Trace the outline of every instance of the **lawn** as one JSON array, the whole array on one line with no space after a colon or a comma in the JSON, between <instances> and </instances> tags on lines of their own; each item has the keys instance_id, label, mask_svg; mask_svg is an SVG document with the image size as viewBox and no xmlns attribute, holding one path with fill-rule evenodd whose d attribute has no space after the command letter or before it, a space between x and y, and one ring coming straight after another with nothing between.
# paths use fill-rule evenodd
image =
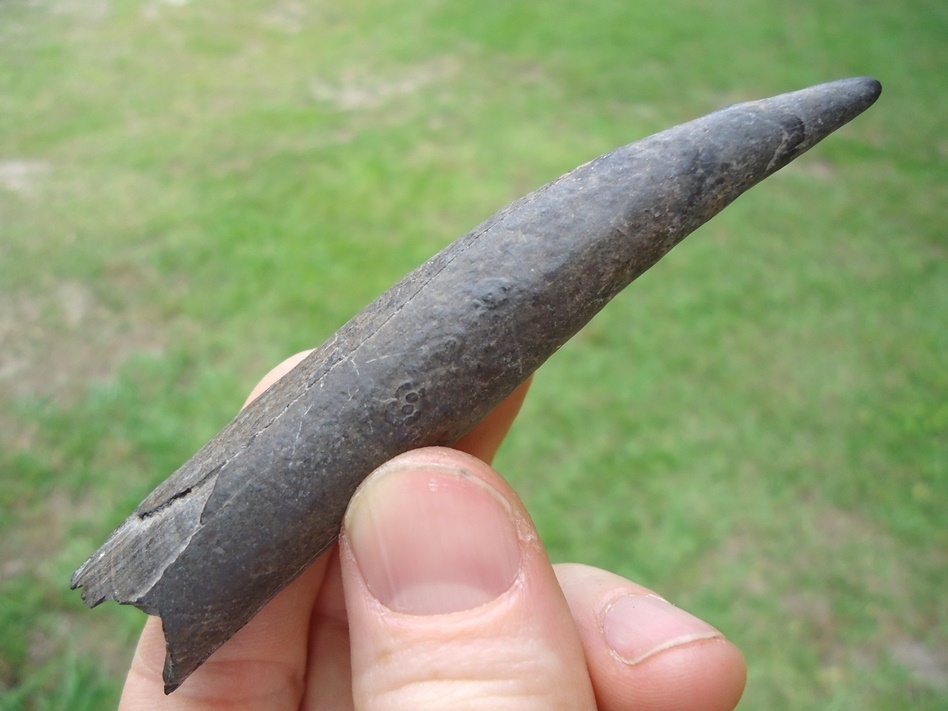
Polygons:
<instances>
[{"instance_id":1,"label":"lawn","mask_svg":"<svg viewBox=\"0 0 948 711\"><path fill-rule=\"evenodd\" d=\"M745 709L944 709L948 703L948 139L948 4L934 0L836 2L549 0L303 2L299 0L6 0L0 3L0 709L100 709L114 706L143 614L110 604L89 612L68 586L70 574L147 493L228 421L258 378L287 355L317 344L404 273L509 201L607 150L723 106L846 76L875 75L885 87L877 106L727 209L628 289L538 372L531 395L496 464L527 502L553 558L602 565L649 586L716 625L744 650L750 667Z\"/></svg>"}]
</instances>

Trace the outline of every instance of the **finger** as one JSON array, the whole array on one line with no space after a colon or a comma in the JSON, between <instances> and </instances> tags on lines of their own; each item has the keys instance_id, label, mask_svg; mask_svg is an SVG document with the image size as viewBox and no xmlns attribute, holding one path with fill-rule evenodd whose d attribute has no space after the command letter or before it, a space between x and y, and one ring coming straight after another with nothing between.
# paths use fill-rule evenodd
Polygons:
<instances>
[{"instance_id":1,"label":"finger","mask_svg":"<svg viewBox=\"0 0 948 711\"><path fill-rule=\"evenodd\" d=\"M252 707L263 699L276 700L270 694L270 686L289 692L288 698L299 692L298 669L304 659L311 661L303 674L309 681L305 708L342 708L351 703L347 623L337 560L331 556L325 561L321 560L273 600L243 629L209 659L170 698L164 695L161 675L165 651L164 639L158 618L150 618L147 622L133 660L122 699L121 709L153 708L172 709L208 708L223 703L235 709L240 703ZM489 459L495 453L520 408L529 383L525 383L458 444ZM305 350L285 360L270 371L253 389L243 406L251 402L312 352ZM301 635L310 629L309 649L300 654ZM293 672L292 680L287 682L289 670ZM255 632L262 630L262 641Z\"/></svg>"},{"instance_id":2,"label":"finger","mask_svg":"<svg viewBox=\"0 0 948 711\"><path fill-rule=\"evenodd\" d=\"M253 389L245 402L243 406L244 407L261 395L264 391L272 385L284 375L288 373L311 353L312 349L298 353L286 359L267 373Z\"/></svg>"},{"instance_id":3,"label":"finger","mask_svg":"<svg viewBox=\"0 0 948 711\"><path fill-rule=\"evenodd\" d=\"M254 618L219 649L182 684L174 694L165 697L162 675L165 653L165 643L159 618L151 617L147 621L133 659L120 704L121 711L137 709L249 709L254 708L297 709L303 695L308 647L307 635L314 601L323 581L331 557L324 555L264 607ZM248 404L307 354L303 353L288 359L268 373L254 389L247 400Z\"/></svg>"},{"instance_id":4,"label":"finger","mask_svg":"<svg viewBox=\"0 0 948 711\"><path fill-rule=\"evenodd\" d=\"M220 648L171 695L165 697L162 676L165 652L165 645L159 618L149 617L135 653L119 706L120 711L154 709L164 711L199 711L215 709L297 709L303 694L306 668L307 632L314 595L324 574L328 558L324 556L271 600L255 617Z\"/></svg>"},{"instance_id":5,"label":"finger","mask_svg":"<svg viewBox=\"0 0 948 711\"><path fill-rule=\"evenodd\" d=\"M453 448L470 454L487 463L491 463L520 410L532 381L532 375L493 410L473 429L454 444Z\"/></svg>"},{"instance_id":6,"label":"finger","mask_svg":"<svg viewBox=\"0 0 948 711\"><path fill-rule=\"evenodd\" d=\"M349 632L338 552L338 547L334 546L329 556L328 566L319 595L314 606L310 626L310 639L307 663L307 687L300 709L344 711L352 708L351 675Z\"/></svg>"},{"instance_id":7,"label":"finger","mask_svg":"<svg viewBox=\"0 0 948 711\"><path fill-rule=\"evenodd\" d=\"M349 632L338 559L334 552L318 598L315 604L310 625L310 643L308 657L307 688L302 709L343 709L352 707L351 678L351 666L349 658ZM523 402L530 384L530 378L509 396L469 433L454 445L457 449L468 452L488 462L492 459L511 426ZM250 402L309 355L313 351L304 351L287 359L271 370L254 389L246 402Z\"/></svg>"},{"instance_id":8,"label":"finger","mask_svg":"<svg viewBox=\"0 0 948 711\"><path fill-rule=\"evenodd\" d=\"M455 708L594 710L595 706L582 648L569 610L534 527L518 498L495 471L479 460L451 449L429 448L402 454L369 476L350 502L340 539L340 557L349 618L355 707L363 711L382 708L392 711Z\"/></svg>"},{"instance_id":9,"label":"finger","mask_svg":"<svg viewBox=\"0 0 948 711\"><path fill-rule=\"evenodd\" d=\"M632 709L639 711L690 710L699 711L723 711L735 708L742 694L746 678L746 666L740 651L712 626L667 602L649 590L606 571L582 565L556 565L556 573L567 599L581 639L600 711Z\"/></svg>"}]
</instances>

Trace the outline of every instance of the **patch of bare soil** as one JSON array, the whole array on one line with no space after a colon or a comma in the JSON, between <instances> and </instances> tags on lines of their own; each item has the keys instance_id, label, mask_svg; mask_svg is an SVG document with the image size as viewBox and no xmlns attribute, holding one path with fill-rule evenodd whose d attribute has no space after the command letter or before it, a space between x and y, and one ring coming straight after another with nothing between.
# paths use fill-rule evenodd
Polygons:
<instances>
[{"instance_id":1,"label":"patch of bare soil","mask_svg":"<svg viewBox=\"0 0 948 711\"><path fill-rule=\"evenodd\" d=\"M454 57L443 56L407 69L393 76L375 76L350 71L333 80L317 78L310 82L310 91L315 99L346 111L374 109L396 98L416 93L431 85L447 80L459 71L459 63Z\"/></svg>"},{"instance_id":2,"label":"patch of bare soil","mask_svg":"<svg viewBox=\"0 0 948 711\"><path fill-rule=\"evenodd\" d=\"M33 193L37 180L49 171L49 166L45 161L32 159L7 159L0 161L0 188L22 195L29 195Z\"/></svg>"},{"instance_id":3,"label":"patch of bare soil","mask_svg":"<svg viewBox=\"0 0 948 711\"><path fill-rule=\"evenodd\" d=\"M931 609L927 609L915 599L916 589L913 582L917 576L924 576L931 566L948 566L948 560L943 555L941 562L925 559L917 551L907 550L877 525L855 512L827 508L814 521L814 529L825 546L823 554L845 580L846 588L865 592L864 611L872 621L875 632L873 644L859 649L848 648L841 644L836 636L825 640L826 658L830 665L851 665L866 667L874 661L887 658L905 667L916 682L940 690L948 688L948 638L923 640L930 631ZM839 623L830 617L811 621L831 631L838 630Z\"/></svg>"},{"instance_id":4,"label":"patch of bare soil","mask_svg":"<svg viewBox=\"0 0 948 711\"><path fill-rule=\"evenodd\" d=\"M139 308L111 306L103 301L90 286L80 281L63 281L34 291L0 291L0 450L7 454L36 452L45 435L36 421L21 415L20 403L45 402L64 408L76 405L95 383L111 381L132 354L161 353L166 347L162 315ZM15 471L0 472L0 483L8 476L19 476ZM37 555L32 546L25 546L25 555ZM54 520L53 514L43 515L48 520Z\"/></svg>"},{"instance_id":5,"label":"patch of bare soil","mask_svg":"<svg viewBox=\"0 0 948 711\"><path fill-rule=\"evenodd\" d=\"M0 449L5 452L34 451L43 437L36 424L17 416L16 402L35 398L48 400L67 407L83 396L92 382L110 380L132 353L159 352L165 347L160 316L137 307L109 305L99 294L115 292L132 295L148 276L130 267L126 275L110 275L109 291L101 292L80 280L57 281L49 277L38 277L36 284L14 291L0 290ZM89 551L76 550L72 537L77 527L92 525L101 515L101 507L92 499L78 499L60 488L41 494L33 491L4 513L10 516L0 538L0 584L11 582L15 589L25 581L40 599L24 608L33 616L26 642L26 669L37 669L77 651L76 639L81 639L84 649L94 649L103 671L120 679L130 654L126 628L115 629L115 615L80 611L65 603L75 594L68 590L70 572ZM14 673L0 658L0 677ZM0 472L0 480L19 474L15 470Z\"/></svg>"},{"instance_id":6,"label":"patch of bare soil","mask_svg":"<svg viewBox=\"0 0 948 711\"><path fill-rule=\"evenodd\" d=\"M40 292L0 292L0 394L0 402L29 397L49 399L66 404L86 389L90 382L111 377L123 361L133 352L160 352L164 345L160 329L154 328L154 319L133 318L117 313L102 302L91 288L79 281L64 281Z\"/></svg>"},{"instance_id":7,"label":"patch of bare soil","mask_svg":"<svg viewBox=\"0 0 948 711\"><path fill-rule=\"evenodd\" d=\"M935 561L928 553L906 548L879 525L856 512L809 504L801 505L798 518L788 520L786 534L793 553L787 558L788 542L780 542L758 534L735 535L720 548L718 554L702 562L702 578L713 581L714 571L728 565L751 566L745 587L747 596L775 598L787 619L819 656L828 679L837 678L844 669L866 670L890 660L904 667L915 682L941 692L948 689L948 637L931 632L939 617L938 609L916 597L926 594L926 585L916 581L936 578L937 571L948 567L948 555L939 555ZM847 630L854 617L860 618L858 630ZM868 634L868 642L853 644L852 639ZM822 571L825 583L814 583L814 576Z\"/></svg>"},{"instance_id":8,"label":"patch of bare soil","mask_svg":"<svg viewBox=\"0 0 948 711\"><path fill-rule=\"evenodd\" d=\"M932 649L917 641L908 638L897 640L892 649L892 656L900 664L910 670L913 677L940 692L948 692L948 649L943 647Z\"/></svg>"}]
</instances>

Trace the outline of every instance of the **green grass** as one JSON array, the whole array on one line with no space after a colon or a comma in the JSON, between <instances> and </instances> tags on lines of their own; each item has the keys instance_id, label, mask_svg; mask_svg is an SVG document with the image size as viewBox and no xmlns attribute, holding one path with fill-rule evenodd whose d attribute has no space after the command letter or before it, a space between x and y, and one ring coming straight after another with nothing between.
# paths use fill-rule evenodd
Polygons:
<instances>
[{"instance_id":1,"label":"green grass","mask_svg":"<svg viewBox=\"0 0 948 711\"><path fill-rule=\"evenodd\" d=\"M722 628L747 654L750 678L742 709L940 709L948 702L948 405L948 271L946 267L948 6L935 0L768 3L761 1L630 3L624 0L454 3L168 2L8 0L0 10L0 709L100 709L114 704L142 615L113 605L88 612L68 586L69 575L139 500L230 419L257 378L283 357L320 341L408 269L512 199L599 153L727 104L850 75L877 75L884 95L867 114L734 204L625 292L540 371L527 405L497 463L525 499L554 558L603 565L653 587Z\"/></svg>"}]
</instances>

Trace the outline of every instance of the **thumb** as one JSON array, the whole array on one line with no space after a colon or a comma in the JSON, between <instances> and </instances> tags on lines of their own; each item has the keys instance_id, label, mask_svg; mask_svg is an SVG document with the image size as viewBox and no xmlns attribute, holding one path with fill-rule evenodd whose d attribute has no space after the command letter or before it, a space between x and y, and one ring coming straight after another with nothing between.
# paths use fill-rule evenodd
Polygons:
<instances>
[{"instance_id":1,"label":"thumb","mask_svg":"<svg viewBox=\"0 0 948 711\"><path fill-rule=\"evenodd\" d=\"M436 448L412 451L387 463L365 481L351 501L340 538L342 570L350 630L354 702L357 709L524 709L595 709L594 697L576 627L551 566L522 503L496 472L479 460L456 451Z\"/></svg>"}]
</instances>

